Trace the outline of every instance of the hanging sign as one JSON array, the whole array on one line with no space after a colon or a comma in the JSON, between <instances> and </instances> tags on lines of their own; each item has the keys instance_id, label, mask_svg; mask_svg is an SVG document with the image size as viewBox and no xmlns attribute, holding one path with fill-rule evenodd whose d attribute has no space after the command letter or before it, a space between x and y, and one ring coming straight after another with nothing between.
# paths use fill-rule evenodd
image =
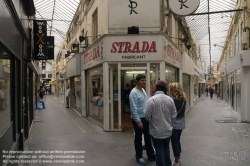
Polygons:
<instances>
[{"instance_id":1,"label":"hanging sign","mask_svg":"<svg viewBox=\"0 0 250 166\"><path fill-rule=\"evenodd\" d=\"M199 6L200 2L200 0L170 0L169 2L169 6L173 13L175 13L175 14L183 16L191 14L196 11Z\"/></svg>"},{"instance_id":2,"label":"hanging sign","mask_svg":"<svg viewBox=\"0 0 250 166\"><path fill-rule=\"evenodd\" d=\"M34 41L34 60L46 60L48 59L47 46L47 22L43 20L35 20L33 21Z\"/></svg>"},{"instance_id":3,"label":"hanging sign","mask_svg":"<svg viewBox=\"0 0 250 166\"><path fill-rule=\"evenodd\" d=\"M48 55L48 59L54 60L54 36L47 36L47 49L48 53L47 51Z\"/></svg>"}]
</instances>

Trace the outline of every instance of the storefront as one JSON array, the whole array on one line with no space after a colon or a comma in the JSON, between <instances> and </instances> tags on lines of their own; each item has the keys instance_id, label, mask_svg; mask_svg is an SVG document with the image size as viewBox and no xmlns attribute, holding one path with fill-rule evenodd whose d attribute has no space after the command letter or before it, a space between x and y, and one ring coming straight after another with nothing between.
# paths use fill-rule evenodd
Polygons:
<instances>
[{"instance_id":1,"label":"storefront","mask_svg":"<svg viewBox=\"0 0 250 166\"><path fill-rule=\"evenodd\" d=\"M31 81L33 81L33 73L27 65L31 58L31 38L29 27L31 21L29 16L33 16L35 14L35 10L33 2L26 0L28 1L0 1L1 15L2 20L0 26L1 31L0 32L0 164L7 165L2 160L10 158L6 157L11 155L10 151L20 151L25 150L24 146L24 142L28 137L30 126L34 117L32 116L33 110L33 98L32 87ZM4 150L6 155L2 155ZM30 89L28 86L30 84Z\"/></svg>"},{"instance_id":2,"label":"storefront","mask_svg":"<svg viewBox=\"0 0 250 166\"><path fill-rule=\"evenodd\" d=\"M63 101L64 102L65 102L65 98L66 86L67 82L66 77L66 65L62 70L60 74L59 83L59 99Z\"/></svg>"},{"instance_id":3,"label":"storefront","mask_svg":"<svg viewBox=\"0 0 250 166\"><path fill-rule=\"evenodd\" d=\"M223 83L223 92L224 96L223 99L241 118L241 120L246 121L250 121L250 114L249 107L250 109L249 96L250 90L249 86L250 82L249 78L250 68L250 57L249 59L250 50L242 50L244 51L239 52L221 69L222 77L224 78Z\"/></svg>"},{"instance_id":4,"label":"storefront","mask_svg":"<svg viewBox=\"0 0 250 166\"><path fill-rule=\"evenodd\" d=\"M135 85L135 77L139 74L145 74L147 79L145 91L150 97L152 94L152 88L155 82L160 79L165 80L167 84L179 81L179 69L181 66L181 55L179 50L169 41L170 39L161 34L157 35L148 34L146 35L126 35L122 36L114 35L105 35L98 39L92 46L88 48L82 56L82 70L81 74L82 90L82 114L100 126L105 130L110 131L121 131L127 127L132 127L129 108L129 101L128 97L131 90Z\"/></svg>"},{"instance_id":5,"label":"storefront","mask_svg":"<svg viewBox=\"0 0 250 166\"><path fill-rule=\"evenodd\" d=\"M69 100L70 104L70 107L79 114L82 115L81 96L81 61L81 57L79 53L76 53L68 62L67 60L66 69L67 67L66 77L69 81L65 80L65 90L68 90L66 89L69 84L70 87L70 96Z\"/></svg>"}]
</instances>

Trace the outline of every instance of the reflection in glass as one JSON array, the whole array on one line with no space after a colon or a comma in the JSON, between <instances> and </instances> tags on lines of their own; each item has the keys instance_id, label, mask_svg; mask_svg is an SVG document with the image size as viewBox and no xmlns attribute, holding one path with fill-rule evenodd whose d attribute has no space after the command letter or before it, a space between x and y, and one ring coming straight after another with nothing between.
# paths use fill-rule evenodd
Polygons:
<instances>
[{"instance_id":1,"label":"reflection in glass","mask_svg":"<svg viewBox=\"0 0 250 166\"><path fill-rule=\"evenodd\" d=\"M177 82L177 69L171 67L166 65L165 72L165 77L166 81L165 79L167 86L167 88L169 84L175 82ZM167 93L166 91L167 95L169 95L168 91L168 87L167 89Z\"/></svg>"},{"instance_id":2,"label":"reflection in glass","mask_svg":"<svg viewBox=\"0 0 250 166\"><path fill-rule=\"evenodd\" d=\"M6 59L0 59L0 135L5 131L10 123L10 60Z\"/></svg>"},{"instance_id":3,"label":"reflection in glass","mask_svg":"<svg viewBox=\"0 0 250 166\"><path fill-rule=\"evenodd\" d=\"M103 95L103 75L102 68L100 67L92 70L88 71L87 75L88 75L87 91L88 99L87 98L88 106L88 116L94 120L101 126L103 126L103 100L104 102Z\"/></svg>"}]
</instances>

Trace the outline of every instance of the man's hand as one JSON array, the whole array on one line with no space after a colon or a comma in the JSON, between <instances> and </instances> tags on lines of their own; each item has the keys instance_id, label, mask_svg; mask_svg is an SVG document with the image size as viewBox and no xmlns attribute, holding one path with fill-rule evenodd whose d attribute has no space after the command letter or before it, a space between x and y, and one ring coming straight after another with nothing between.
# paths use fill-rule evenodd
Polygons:
<instances>
[{"instance_id":1,"label":"man's hand","mask_svg":"<svg viewBox=\"0 0 250 166\"><path fill-rule=\"evenodd\" d=\"M143 129L143 125L140 121L140 123L137 123L137 125L139 129Z\"/></svg>"}]
</instances>

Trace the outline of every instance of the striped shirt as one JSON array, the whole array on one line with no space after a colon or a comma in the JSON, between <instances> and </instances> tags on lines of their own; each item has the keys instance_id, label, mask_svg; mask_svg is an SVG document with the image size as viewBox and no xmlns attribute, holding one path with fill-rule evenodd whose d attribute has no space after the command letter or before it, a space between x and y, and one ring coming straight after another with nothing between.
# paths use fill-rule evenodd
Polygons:
<instances>
[{"instance_id":1,"label":"striped shirt","mask_svg":"<svg viewBox=\"0 0 250 166\"><path fill-rule=\"evenodd\" d=\"M154 96L150 97L148 100L144 109L145 114L145 118L150 121L149 128L151 136L157 139L164 139L170 137L172 134L173 124L177 115L176 107L172 98L166 95L161 91L157 91Z\"/></svg>"}]
</instances>

